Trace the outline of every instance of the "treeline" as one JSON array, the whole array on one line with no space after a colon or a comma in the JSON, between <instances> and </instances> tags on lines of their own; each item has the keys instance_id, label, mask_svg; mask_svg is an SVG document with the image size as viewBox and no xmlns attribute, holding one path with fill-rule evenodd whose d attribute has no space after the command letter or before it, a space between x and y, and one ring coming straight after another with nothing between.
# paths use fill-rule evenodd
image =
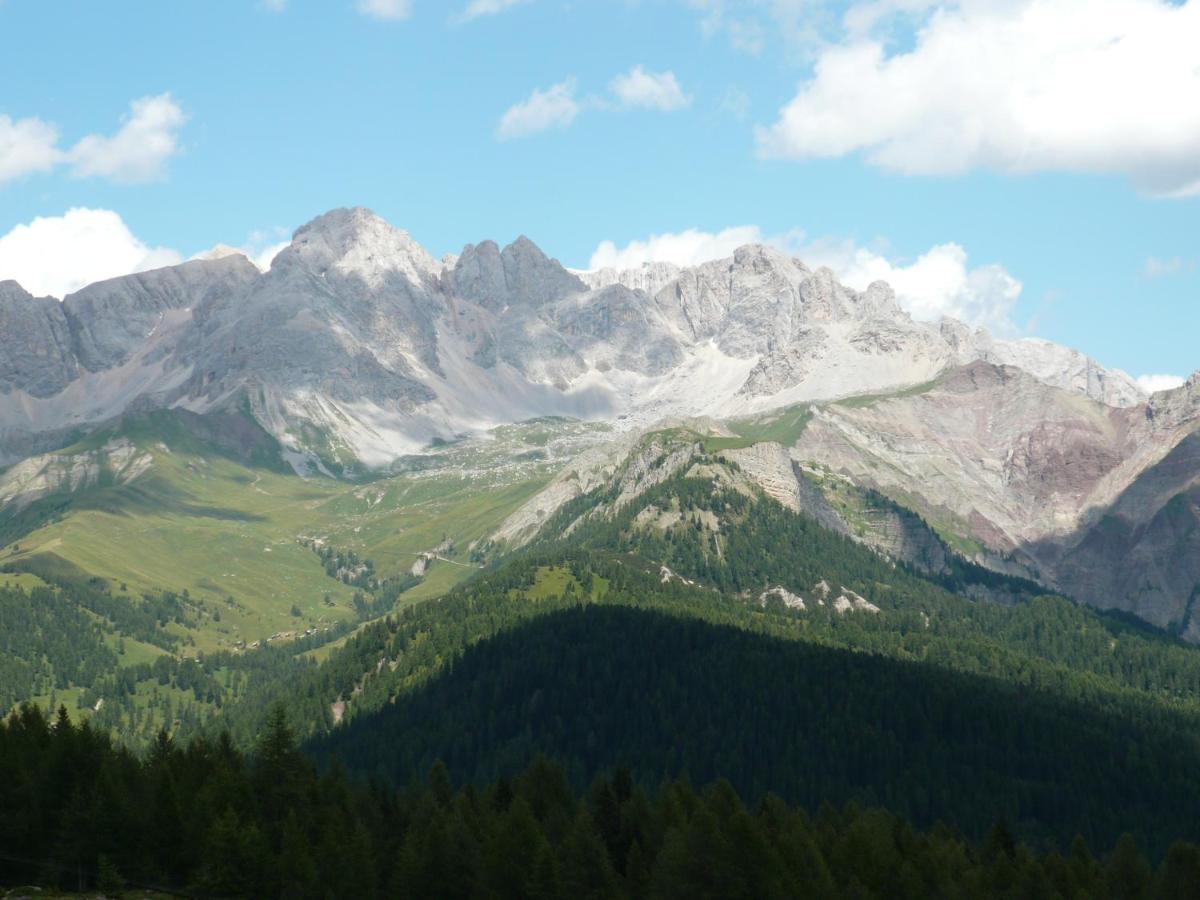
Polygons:
<instances>
[{"instance_id":1,"label":"treeline","mask_svg":"<svg viewBox=\"0 0 1200 900\"><path fill-rule=\"evenodd\" d=\"M20 701L77 684L91 683L112 670L117 665L117 655L106 643L104 630L99 621L58 590L50 588L21 589L4 587L0 574L0 708L8 710Z\"/></svg>"},{"instance_id":2,"label":"treeline","mask_svg":"<svg viewBox=\"0 0 1200 900\"><path fill-rule=\"evenodd\" d=\"M53 722L28 706L0 726L0 882L118 893L124 886L166 889L200 896L316 898L436 897L593 898L989 898L1101 898L1143 900L1192 896L1200 883L1200 847L1177 842L1154 868L1128 834L1099 860L1079 837L1064 851L1038 853L1016 840L1001 820L981 843L968 842L943 824L923 832L883 809L823 804L813 815L770 795L749 807L725 780L696 791L687 780L667 780L648 792L625 769L599 775L581 795L561 768L540 758L514 777L455 790L446 766L435 762L427 776L396 791L351 780L336 767L321 775L297 750L282 710L273 712L248 759L225 738L179 746L164 734L141 758L114 746L104 735L59 713Z\"/></svg>"},{"instance_id":3,"label":"treeline","mask_svg":"<svg viewBox=\"0 0 1200 900\"><path fill-rule=\"evenodd\" d=\"M1070 672L1058 678L1064 690L1085 691L1089 674L1113 686L1138 691L1200 711L1200 651L1165 635L1060 598L1039 598L1011 606L967 600L903 565L895 563L767 497L750 495L705 478L678 473L611 515L589 517L573 529L566 545L578 551L612 551L634 554L729 595L740 595L752 601L768 588L779 584L808 599L808 610L798 614L809 639L872 650L905 659L926 659L965 670L1025 679L1054 665ZM886 614L878 617L819 615L812 588L823 579L836 591L844 585L880 606ZM666 530L639 524L638 517L649 507L674 510L682 515L680 521ZM1009 586L1014 594L1029 593L1030 583L993 574L986 579L987 587ZM980 579L978 567L956 567L949 575L964 582ZM720 522L716 530L702 524L709 512ZM711 466L737 466L710 458ZM563 514L565 520L578 513L575 508Z\"/></svg>"},{"instance_id":4,"label":"treeline","mask_svg":"<svg viewBox=\"0 0 1200 900\"><path fill-rule=\"evenodd\" d=\"M91 716L94 725L135 746L146 746L160 728L195 733L243 695L260 693L267 682L285 686L316 664L304 654L353 630L355 622L342 622L283 644L265 644L252 650L181 656L191 637L182 637L168 626L191 628L204 616L220 617L219 605L192 597L187 590L131 595L123 586L59 570L46 561L36 559L0 568L0 712L35 697L50 697L52 704L67 691L75 692L74 708ZM355 590L352 603L360 622L378 618L391 610L402 592L420 581L407 575L372 580L373 591ZM10 586L3 577L17 569L33 571L47 584L30 589ZM129 662L125 656L127 639L157 648L162 654L148 661ZM257 721L265 710L259 704L248 713Z\"/></svg>"}]
</instances>

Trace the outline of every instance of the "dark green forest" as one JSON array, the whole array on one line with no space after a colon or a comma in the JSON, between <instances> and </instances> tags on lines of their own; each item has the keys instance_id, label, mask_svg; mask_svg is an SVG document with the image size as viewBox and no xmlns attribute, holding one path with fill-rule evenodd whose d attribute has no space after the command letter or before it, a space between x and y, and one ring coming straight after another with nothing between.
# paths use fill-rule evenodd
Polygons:
<instances>
[{"instance_id":1,"label":"dark green forest","mask_svg":"<svg viewBox=\"0 0 1200 900\"><path fill-rule=\"evenodd\" d=\"M385 897L652 898L1078 898L1173 898L1190 896L1200 882L1200 847L1173 843L1158 866L1151 865L1133 837L1125 834L1097 858L1081 836L1062 851L1036 852L1017 839L1002 818L981 841L967 841L942 823L923 831L887 811L852 803L806 811L769 794L749 806L724 779L697 790L687 779L666 780L647 791L622 767L600 773L580 792L560 767L539 757L515 776L455 789L452 774L441 762L397 791L350 778L338 765L320 773L296 746L283 709L273 710L250 757L242 754L227 737L178 745L164 732L141 757L113 744L106 735L59 712L53 721L26 706L0 726L0 769L15 776L0 780L0 881L8 884L41 883L69 890L98 889L115 896L125 887L147 887L209 897L364 898Z\"/></svg>"},{"instance_id":2,"label":"dark green forest","mask_svg":"<svg viewBox=\"0 0 1200 900\"><path fill-rule=\"evenodd\" d=\"M633 607L586 605L548 615L471 647L445 673L374 715L358 718L311 747L320 759L338 758L350 768L403 784L442 759L458 776L479 785L517 773L542 752L561 762L577 788L604 767L621 764L645 787L682 774L701 784L724 778L753 803L772 792L811 810L825 801L885 807L924 827L941 821L977 838L1000 816L1034 845L1064 845L1077 833L1096 846L1111 846L1124 830L1137 833L1149 850L1159 854L1176 838L1200 839L1200 779L1200 742L1187 726L1143 728L1122 714L988 678L807 644Z\"/></svg>"}]
</instances>

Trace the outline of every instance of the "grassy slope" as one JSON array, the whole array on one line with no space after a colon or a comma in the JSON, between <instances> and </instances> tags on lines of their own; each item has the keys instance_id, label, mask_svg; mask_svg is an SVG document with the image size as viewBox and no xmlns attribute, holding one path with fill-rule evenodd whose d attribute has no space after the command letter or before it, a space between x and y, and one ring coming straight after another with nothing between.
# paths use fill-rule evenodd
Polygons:
<instances>
[{"instance_id":1,"label":"grassy slope","mask_svg":"<svg viewBox=\"0 0 1200 900\"><path fill-rule=\"evenodd\" d=\"M151 470L128 485L107 485L72 497L64 512L0 549L0 563L51 569L107 579L115 592L186 591L210 613L190 635L199 651L210 651L283 633L354 619L351 588L327 577L315 553L297 543L300 536L320 536L339 549L353 550L374 562L377 574L384 577L409 570L417 555L449 538L455 545L431 570L425 583L410 591L413 600L442 593L478 569L469 559L469 546L495 528L503 518L544 484L550 467L531 465L514 472L415 472L360 485L300 477L217 454L168 428L149 429L141 420L121 431L155 459ZM32 587L34 575L9 574L5 579ZM103 441L93 438L64 452L93 449Z\"/></svg>"}]
</instances>

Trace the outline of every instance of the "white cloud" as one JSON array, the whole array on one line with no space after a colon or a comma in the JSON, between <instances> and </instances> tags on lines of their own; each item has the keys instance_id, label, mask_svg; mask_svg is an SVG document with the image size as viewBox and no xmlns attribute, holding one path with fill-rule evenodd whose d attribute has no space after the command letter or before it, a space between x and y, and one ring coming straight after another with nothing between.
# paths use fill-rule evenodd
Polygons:
<instances>
[{"instance_id":1,"label":"white cloud","mask_svg":"<svg viewBox=\"0 0 1200 900\"><path fill-rule=\"evenodd\" d=\"M1145 277L1152 279L1194 271L1196 267L1196 262L1177 257L1165 259L1151 256L1146 259L1144 270Z\"/></svg>"},{"instance_id":2,"label":"white cloud","mask_svg":"<svg viewBox=\"0 0 1200 900\"><path fill-rule=\"evenodd\" d=\"M27 118L13 121L9 116L0 115L0 184L29 174L51 171L61 160L61 152L57 149L58 134L54 127L37 118Z\"/></svg>"},{"instance_id":3,"label":"white cloud","mask_svg":"<svg viewBox=\"0 0 1200 900\"><path fill-rule=\"evenodd\" d=\"M288 0L262 0L263 5L268 11L279 13L286 10Z\"/></svg>"},{"instance_id":4,"label":"white cloud","mask_svg":"<svg viewBox=\"0 0 1200 900\"><path fill-rule=\"evenodd\" d=\"M411 14L411 0L358 0L357 10L364 15L375 19L387 21L397 21L407 19Z\"/></svg>"},{"instance_id":5,"label":"white cloud","mask_svg":"<svg viewBox=\"0 0 1200 900\"><path fill-rule=\"evenodd\" d=\"M472 0L465 9L456 17L456 21L464 23L481 17L498 14L530 0Z\"/></svg>"},{"instance_id":6,"label":"white cloud","mask_svg":"<svg viewBox=\"0 0 1200 900\"><path fill-rule=\"evenodd\" d=\"M1154 393L1159 391L1170 390L1177 388L1184 384L1186 379L1181 376L1162 374L1147 374L1138 377L1135 382L1148 393Z\"/></svg>"},{"instance_id":7,"label":"white cloud","mask_svg":"<svg viewBox=\"0 0 1200 900\"><path fill-rule=\"evenodd\" d=\"M908 264L894 261L877 252L846 242L817 241L803 248L800 255L809 266L829 266L844 284L861 291L875 280L887 281L895 290L898 302L916 319L933 322L947 315L977 327L985 327L998 336L1014 336L1019 330L1011 317L1024 286L997 263L970 268L966 249L955 243L937 244Z\"/></svg>"},{"instance_id":8,"label":"white cloud","mask_svg":"<svg viewBox=\"0 0 1200 900\"><path fill-rule=\"evenodd\" d=\"M908 174L957 174L980 168L1009 173L1063 170L1125 174L1149 194L1179 196L1200 193L1200 71L1195 48L1200 45L1200 0L1173 3L1164 0L959 0L937 6L922 22L909 49L895 49L897 43L853 31L818 52L812 74L773 125L758 132L760 151L767 156L800 159L838 157L860 151L873 165ZM930 4L892 0L873 6L888 11L916 11Z\"/></svg>"},{"instance_id":9,"label":"white cloud","mask_svg":"<svg viewBox=\"0 0 1200 900\"><path fill-rule=\"evenodd\" d=\"M125 117L119 130L113 136L89 135L78 142L67 155L75 175L82 177L102 176L124 184L157 180L164 176L166 161L178 152L178 132L187 118L168 92L157 96L145 97L132 102L129 115Z\"/></svg>"},{"instance_id":10,"label":"white cloud","mask_svg":"<svg viewBox=\"0 0 1200 900\"><path fill-rule=\"evenodd\" d=\"M861 291L875 280L887 281L895 289L898 302L915 318L931 322L948 315L974 326L983 326L1000 336L1015 335L1019 330L1011 318L1023 285L1000 265L969 266L967 252L955 242L936 245L910 263L890 259L879 253L844 240L806 241L801 231L767 236L758 226L742 225L711 233L692 228L682 232L659 234L618 247L611 241L603 241L592 255L588 268L636 268L644 262L670 262L684 267L731 256L738 247L752 243L769 244L799 258L812 268L827 266L847 285Z\"/></svg>"},{"instance_id":11,"label":"white cloud","mask_svg":"<svg viewBox=\"0 0 1200 900\"><path fill-rule=\"evenodd\" d=\"M729 257L740 246L755 243L771 243L757 226L748 225L731 227L715 233L692 229L681 232L652 235L647 240L634 240L619 249L614 242L607 240L600 243L590 258L588 269L614 268L618 270L636 268L646 262L667 262L682 266L693 266L707 261Z\"/></svg>"},{"instance_id":12,"label":"white cloud","mask_svg":"<svg viewBox=\"0 0 1200 900\"><path fill-rule=\"evenodd\" d=\"M133 183L153 180L163 177L167 160L179 151L178 134L187 117L169 94L141 98L132 102L119 130L111 137L95 134L84 137L67 151L58 146L58 129L37 118L15 120L0 114L0 184L28 174L49 172L65 164L69 165L73 174L79 177L104 177L120 183Z\"/></svg>"},{"instance_id":13,"label":"white cloud","mask_svg":"<svg viewBox=\"0 0 1200 900\"><path fill-rule=\"evenodd\" d=\"M501 141L524 137L550 129L568 127L580 113L580 105L575 96L575 85L573 80L566 80L545 90L535 89L529 97L511 107L503 114L497 129L497 136Z\"/></svg>"},{"instance_id":14,"label":"white cloud","mask_svg":"<svg viewBox=\"0 0 1200 900\"><path fill-rule=\"evenodd\" d=\"M253 250L248 254L252 262L263 272L268 271L271 267L272 262L276 255L290 245L290 241L280 241L259 249L255 253Z\"/></svg>"},{"instance_id":15,"label":"white cloud","mask_svg":"<svg viewBox=\"0 0 1200 900\"><path fill-rule=\"evenodd\" d=\"M636 65L630 71L619 76L611 82L610 89L623 107L649 109L667 112L677 110L687 106L691 102L690 97L684 94L673 72L669 71L659 73L647 72L642 65Z\"/></svg>"},{"instance_id":16,"label":"white cloud","mask_svg":"<svg viewBox=\"0 0 1200 900\"><path fill-rule=\"evenodd\" d=\"M32 294L60 297L95 281L177 263L183 259L178 252L167 248L149 246L134 236L116 212L102 209L72 208L61 216L39 217L27 224L18 225L0 238L0 280L14 279Z\"/></svg>"},{"instance_id":17,"label":"white cloud","mask_svg":"<svg viewBox=\"0 0 1200 900\"><path fill-rule=\"evenodd\" d=\"M268 230L256 230L250 233L247 240L240 249L262 271L268 271L275 256L291 244L288 228L276 227Z\"/></svg>"}]
</instances>

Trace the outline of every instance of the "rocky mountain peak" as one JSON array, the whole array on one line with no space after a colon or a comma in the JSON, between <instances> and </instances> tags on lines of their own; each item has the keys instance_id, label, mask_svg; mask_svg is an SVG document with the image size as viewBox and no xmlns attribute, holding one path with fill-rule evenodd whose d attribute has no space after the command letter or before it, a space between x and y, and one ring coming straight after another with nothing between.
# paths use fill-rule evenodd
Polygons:
<instances>
[{"instance_id":1,"label":"rocky mountain peak","mask_svg":"<svg viewBox=\"0 0 1200 900\"><path fill-rule=\"evenodd\" d=\"M494 241L486 240L476 245L467 245L443 280L445 287L457 296L497 313L517 304L536 308L571 295L585 292L589 288L584 282L564 268L558 261L549 257L530 239L522 235L501 251Z\"/></svg>"},{"instance_id":2,"label":"rocky mountain peak","mask_svg":"<svg viewBox=\"0 0 1200 900\"><path fill-rule=\"evenodd\" d=\"M290 245L278 257L280 266L300 266L322 277L332 270L344 276L360 278L372 287L378 287L389 275L400 274L416 285L436 278L442 266L406 231L395 227L369 209L356 207L336 209L319 216L297 230Z\"/></svg>"},{"instance_id":3,"label":"rocky mountain peak","mask_svg":"<svg viewBox=\"0 0 1200 900\"><path fill-rule=\"evenodd\" d=\"M895 293L891 285L886 282L877 280L871 283L859 298L861 315L867 319L901 317L908 318L908 314L902 310L897 302Z\"/></svg>"},{"instance_id":4,"label":"rocky mountain peak","mask_svg":"<svg viewBox=\"0 0 1200 900\"><path fill-rule=\"evenodd\" d=\"M241 256L246 257L246 253L241 249L222 243L218 243L208 250L195 256L193 259L203 261L212 261L230 257Z\"/></svg>"},{"instance_id":5,"label":"rocky mountain peak","mask_svg":"<svg viewBox=\"0 0 1200 900\"><path fill-rule=\"evenodd\" d=\"M504 249L501 254L508 289L515 299L540 305L588 290L587 286L579 279L564 268L558 261L547 256L533 241L522 235Z\"/></svg>"},{"instance_id":6,"label":"rocky mountain peak","mask_svg":"<svg viewBox=\"0 0 1200 900\"><path fill-rule=\"evenodd\" d=\"M19 301L34 298L15 280L9 279L0 281L0 302L7 302L14 303Z\"/></svg>"},{"instance_id":7,"label":"rocky mountain peak","mask_svg":"<svg viewBox=\"0 0 1200 900\"><path fill-rule=\"evenodd\" d=\"M794 281L798 281L809 273L809 268L777 248L769 245L761 244L746 244L735 249L732 259L732 268L749 268L764 272L773 270L785 273Z\"/></svg>"}]
</instances>

